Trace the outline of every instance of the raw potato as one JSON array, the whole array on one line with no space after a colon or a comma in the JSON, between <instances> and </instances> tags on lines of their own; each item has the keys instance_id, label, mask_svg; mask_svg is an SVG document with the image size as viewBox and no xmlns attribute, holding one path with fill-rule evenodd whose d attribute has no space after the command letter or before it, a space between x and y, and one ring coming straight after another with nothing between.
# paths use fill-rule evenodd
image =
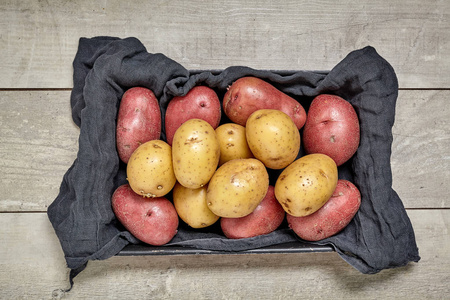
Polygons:
<instances>
[{"instance_id":1,"label":"raw potato","mask_svg":"<svg viewBox=\"0 0 450 300\"><path fill-rule=\"evenodd\" d=\"M195 86L184 96L174 97L169 103L165 115L165 131L167 144L172 145L174 135L177 129L187 120L196 118L205 120L215 129L219 126L221 115L221 104L215 91L207 86Z\"/></svg>"},{"instance_id":2,"label":"raw potato","mask_svg":"<svg viewBox=\"0 0 450 300\"><path fill-rule=\"evenodd\" d=\"M236 239L247 238L271 233L279 227L283 221L285 216L285 212L275 197L274 192L274 186L269 186L267 193L262 201L251 214L240 218L221 218L220 222L222 230L226 237L232 239Z\"/></svg>"},{"instance_id":3,"label":"raw potato","mask_svg":"<svg viewBox=\"0 0 450 300\"><path fill-rule=\"evenodd\" d=\"M148 141L159 139L161 132L161 114L159 104L157 99L152 91L146 88L140 87L134 87L129 89L123 94L118 111L116 133L116 141L118 153L120 158L123 162L127 163L132 153L136 150L138 146Z\"/></svg>"},{"instance_id":4,"label":"raw potato","mask_svg":"<svg viewBox=\"0 0 450 300\"><path fill-rule=\"evenodd\" d=\"M333 158L338 166L342 165L352 157L356 152L358 148L360 140L360 129L358 117L354 108L349 102L338 96L324 94L316 97L312 102L308 111L308 115L303 134L303 143L307 153L323 153Z\"/></svg>"},{"instance_id":5,"label":"raw potato","mask_svg":"<svg viewBox=\"0 0 450 300\"><path fill-rule=\"evenodd\" d=\"M300 238L310 241L318 241L336 234L345 228L353 218L359 209L361 201L361 196L359 191L354 184L346 180L340 179L332 196L319 210L312 214L304 217L294 217L287 214L287 220L290 227Z\"/></svg>"},{"instance_id":6,"label":"raw potato","mask_svg":"<svg viewBox=\"0 0 450 300\"><path fill-rule=\"evenodd\" d=\"M253 155L247 143L246 132L245 127L237 124L231 123L227 123L219 126L215 131L219 141L220 149L220 156L219 165L221 165L228 161L233 159L244 158L252 158Z\"/></svg>"},{"instance_id":7,"label":"raw potato","mask_svg":"<svg viewBox=\"0 0 450 300\"><path fill-rule=\"evenodd\" d=\"M196 189L192 189L186 188L177 182L173 190L173 199L174 205L179 216L183 221L193 228L203 228L214 224L219 218L218 216L212 213L207 204L206 199L206 186Z\"/></svg>"},{"instance_id":8,"label":"raw potato","mask_svg":"<svg viewBox=\"0 0 450 300\"><path fill-rule=\"evenodd\" d=\"M172 152L173 166L176 178L181 185L188 188L195 189L206 185L209 181L217 168L220 156L220 146L214 128L207 122L200 119L190 119L181 125L177 130L174 136L172 148Z\"/></svg>"},{"instance_id":9,"label":"raw potato","mask_svg":"<svg viewBox=\"0 0 450 300\"><path fill-rule=\"evenodd\" d=\"M244 77L235 81L228 89L223 100L223 107L225 114L229 117L231 121L240 125L245 126L247 120L250 115L257 110L262 109L274 109L282 111L290 116L298 129L302 128L306 120L306 113L302 105L297 101L291 97L277 89L269 83L261 79L254 77Z\"/></svg>"},{"instance_id":10,"label":"raw potato","mask_svg":"<svg viewBox=\"0 0 450 300\"><path fill-rule=\"evenodd\" d=\"M168 144L161 140L152 140L141 145L133 152L127 165L127 178L131 187L136 193L145 197L161 197L169 193L175 184L176 180L172 164L172 149Z\"/></svg>"},{"instance_id":11,"label":"raw potato","mask_svg":"<svg viewBox=\"0 0 450 300\"><path fill-rule=\"evenodd\" d=\"M243 217L253 212L263 199L267 192L269 184L269 177L266 168L259 160L252 158L246 159L236 159L229 161L218 168L214 174L208 186L206 199L208 206L213 213L222 217L234 218Z\"/></svg>"},{"instance_id":12,"label":"raw potato","mask_svg":"<svg viewBox=\"0 0 450 300\"><path fill-rule=\"evenodd\" d=\"M325 204L332 195L336 187L338 179L338 172L337 167L333 159L323 154L311 154L299 158L282 171L275 184L275 196L288 214L295 216L306 216L312 214Z\"/></svg>"},{"instance_id":13,"label":"raw potato","mask_svg":"<svg viewBox=\"0 0 450 300\"><path fill-rule=\"evenodd\" d=\"M173 205L168 199L162 197L147 199L135 193L127 183L118 187L115 191L112 196L111 202L113 210L117 218L128 231L134 236L141 241L151 245L158 246L166 244L176 235L179 223L178 215Z\"/></svg>"},{"instance_id":14,"label":"raw potato","mask_svg":"<svg viewBox=\"0 0 450 300\"><path fill-rule=\"evenodd\" d=\"M256 158L263 162L266 167L273 169L281 169L286 167L296 159L300 148L300 135L299 131L290 117L286 114L278 110L268 109L262 109L251 114L246 123L246 135L248 144L251 151Z\"/></svg>"}]
</instances>

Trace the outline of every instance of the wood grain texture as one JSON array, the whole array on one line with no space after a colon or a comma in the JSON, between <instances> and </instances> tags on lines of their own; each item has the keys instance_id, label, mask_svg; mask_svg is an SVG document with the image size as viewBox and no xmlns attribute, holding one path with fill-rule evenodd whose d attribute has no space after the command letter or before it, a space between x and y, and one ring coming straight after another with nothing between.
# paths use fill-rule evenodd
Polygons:
<instances>
[{"instance_id":1,"label":"wood grain texture","mask_svg":"<svg viewBox=\"0 0 450 300\"><path fill-rule=\"evenodd\" d=\"M0 213L0 235L5 246L0 248L0 299L51 299L58 299L63 296L67 299L269 299L312 299L401 299L407 295L412 299L443 299L450 293L450 255L448 250L450 246L450 210L409 210L408 213L415 229L418 246L422 259L417 263L411 263L405 267L387 270L374 275L363 275L346 263L335 253L224 255L115 257L102 261L91 261L86 269L75 278L75 285L71 292L64 295L60 290L68 287L68 273L59 243L44 213Z\"/></svg>"},{"instance_id":2,"label":"wood grain texture","mask_svg":"<svg viewBox=\"0 0 450 300\"><path fill-rule=\"evenodd\" d=\"M448 184L450 177L450 91L433 91L400 91L396 109L396 118L393 130L394 142L393 140L391 164L393 173L393 188L397 191L407 207L414 208L450 208L450 185Z\"/></svg>"},{"instance_id":3,"label":"wood grain texture","mask_svg":"<svg viewBox=\"0 0 450 300\"><path fill-rule=\"evenodd\" d=\"M71 64L75 55L80 37L105 36L128 37L133 36L139 38L151 53L161 52L190 69L220 69L233 65L244 65L261 69L330 70L351 51L370 45L392 64L398 75L401 88L449 88L450 42L449 1L436 0L380 1L286 1L282 3L270 1L162 1L147 1L127 2L116 0L94 2L85 0L73 1L27 1L1 1L0 6L0 50L0 88L69 88L73 86Z\"/></svg>"},{"instance_id":4,"label":"wood grain texture","mask_svg":"<svg viewBox=\"0 0 450 300\"><path fill-rule=\"evenodd\" d=\"M77 156L79 130L71 119L69 100L70 91L0 91L0 104L3 108L0 112L0 171L3 175L0 181L1 198L0 211L46 211L47 207L56 197L64 174ZM447 103L450 96L450 91L419 91L403 90L399 95L396 112L396 120L393 130L394 137L392 159L393 187L399 194L407 208L450 208L449 196L450 190L448 183L450 179L450 107Z\"/></svg>"},{"instance_id":5,"label":"wood grain texture","mask_svg":"<svg viewBox=\"0 0 450 300\"><path fill-rule=\"evenodd\" d=\"M69 101L70 91L1 91L0 96L0 143L0 172L2 176L0 183L0 189L2 193L0 197L0 211L44 211L57 195L63 176L76 157L78 149L78 142L79 128L72 122Z\"/></svg>"}]
</instances>

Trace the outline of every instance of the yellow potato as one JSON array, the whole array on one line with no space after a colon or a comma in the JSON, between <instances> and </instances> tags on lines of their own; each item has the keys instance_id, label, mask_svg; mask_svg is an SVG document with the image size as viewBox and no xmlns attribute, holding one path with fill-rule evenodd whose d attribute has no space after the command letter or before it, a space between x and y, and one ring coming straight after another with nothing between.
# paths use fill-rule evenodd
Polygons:
<instances>
[{"instance_id":1,"label":"yellow potato","mask_svg":"<svg viewBox=\"0 0 450 300\"><path fill-rule=\"evenodd\" d=\"M194 189L199 188L207 184L217 168L220 156L220 150L219 143L213 128L208 122L200 119L190 119L182 124L176 131L172 143L172 157L175 176L179 183L185 187Z\"/></svg>"},{"instance_id":2,"label":"yellow potato","mask_svg":"<svg viewBox=\"0 0 450 300\"><path fill-rule=\"evenodd\" d=\"M331 197L336 187L338 179L338 172L336 164L329 156L322 154L309 154L298 159L284 169L278 178L275 185L275 196L288 214L298 217L310 215L315 212L325 204Z\"/></svg>"},{"instance_id":3,"label":"yellow potato","mask_svg":"<svg viewBox=\"0 0 450 300\"><path fill-rule=\"evenodd\" d=\"M253 155L247 143L246 135L245 131L245 127L237 124L231 123L226 123L216 128L216 134L218 138L220 147L220 155L219 166L230 160L240 158L252 158Z\"/></svg>"},{"instance_id":4,"label":"yellow potato","mask_svg":"<svg viewBox=\"0 0 450 300\"><path fill-rule=\"evenodd\" d=\"M236 218L245 216L253 212L263 199L267 192L269 185L269 177L266 169L262 162L252 157L247 159L235 159L227 162L218 168L214 174L208 186L206 198L208 206L213 213L221 217Z\"/></svg>"},{"instance_id":5,"label":"yellow potato","mask_svg":"<svg viewBox=\"0 0 450 300\"><path fill-rule=\"evenodd\" d=\"M251 114L246 123L246 135L248 144L255 158L261 160L266 167L273 169L283 169L296 159L300 148L300 133L292 119L285 113L278 110L268 109L262 109Z\"/></svg>"},{"instance_id":6,"label":"yellow potato","mask_svg":"<svg viewBox=\"0 0 450 300\"><path fill-rule=\"evenodd\" d=\"M172 150L170 145L161 140L151 140L139 146L132 154L127 165L127 178L131 188L136 193L145 197L161 197L169 193L175 184L176 180L173 169L172 160Z\"/></svg>"},{"instance_id":7,"label":"yellow potato","mask_svg":"<svg viewBox=\"0 0 450 300\"><path fill-rule=\"evenodd\" d=\"M190 189L185 187L178 183L176 183L173 192L173 203L180 218L191 227L196 228L203 228L214 224L219 218L219 216L215 215L208 207L206 200L206 186L196 189Z\"/></svg>"}]
</instances>

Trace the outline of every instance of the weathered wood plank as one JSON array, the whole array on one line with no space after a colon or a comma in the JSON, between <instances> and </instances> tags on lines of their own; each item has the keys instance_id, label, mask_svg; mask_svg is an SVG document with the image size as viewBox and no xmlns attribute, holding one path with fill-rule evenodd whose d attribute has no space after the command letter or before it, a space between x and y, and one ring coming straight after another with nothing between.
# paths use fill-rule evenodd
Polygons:
<instances>
[{"instance_id":1,"label":"weathered wood plank","mask_svg":"<svg viewBox=\"0 0 450 300\"><path fill-rule=\"evenodd\" d=\"M126 2L115 0L95 2L83 0L75 1L1 1L0 6L0 50L0 88L69 88L73 86L71 65L77 49L79 38L103 35L122 37L134 36L140 39L150 52L161 52L190 69L219 69L234 65L245 65L260 69L330 70L350 52L368 45L374 46L393 66L399 77L400 86L404 88L449 88L450 42L449 1L433 1L411 0L406 2L378 1L285 1L281 3L269 1L150 1Z\"/></svg>"},{"instance_id":2,"label":"weathered wood plank","mask_svg":"<svg viewBox=\"0 0 450 300\"><path fill-rule=\"evenodd\" d=\"M450 208L450 188L448 184L450 177L450 108L449 103L450 91L400 91L396 109L396 118L393 130L394 139L392 147L392 158L391 163L393 175L393 188L397 191L407 207L414 208Z\"/></svg>"},{"instance_id":3,"label":"weathered wood plank","mask_svg":"<svg viewBox=\"0 0 450 300\"><path fill-rule=\"evenodd\" d=\"M1 91L0 96L0 137L0 171L3 175L0 181L1 198L0 211L44 211L57 195L63 175L74 161L77 153L79 129L72 123L69 102L70 91ZM450 208L449 200L450 188L446 183L450 181L450 158L449 154L450 144L450 107L446 104L450 96L450 91L421 91L401 90L399 96L396 114L396 122L393 130L394 138L392 158L393 186L408 208Z\"/></svg>"},{"instance_id":4,"label":"weathered wood plank","mask_svg":"<svg viewBox=\"0 0 450 300\"><path fill-rule=\"evenodd\" d=\"M314 298L325 299L394 299L398 298L427 299L445 299L450 292L450 251L450 235L448 231L450 224L450 210L409 210L408 212L414 227L422 260L418 263L412 263L405 267L383 271L374 275L362 275L341 259L336 253L294 254L212 255L123 257L114 257L104 261L91 261L88 266L75 280L75 287L63 299L254 299L296 299L300 296L306 299ZM55 298L64 294L56 289L65 289L68 285L68 273L58 241L44 213L1 213L0 218L0 235L4 246L0 248L0 299L49 299L55 289Z\"/></svg>"},{"instance_id":5,"label":"weathered wood plank","mask_svg":"<svg viewBox=\"0 0 450 300\"><path fill-rule=\"evenodd\" d=\"M70 91L2 91L0 95L0 105L2 109L0 113L0 171L2 175L0 182L0 188L2 192L0 204L0 211L44 211L57 195L64 174L73 162L77 155L79 128L72 122L69 101Z\"/></svg>"}]
</instances>

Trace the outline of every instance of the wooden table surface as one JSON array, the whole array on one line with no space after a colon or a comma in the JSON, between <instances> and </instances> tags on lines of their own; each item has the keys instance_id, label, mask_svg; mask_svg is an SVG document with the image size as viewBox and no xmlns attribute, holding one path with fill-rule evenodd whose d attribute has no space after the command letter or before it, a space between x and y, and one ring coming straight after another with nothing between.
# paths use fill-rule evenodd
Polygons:
<instances>
[{"instance_id":1,"label":"wooden table surface","mask_svg":"<svg viewBox=\"0 0 450 300\"><path fill-rule=\"evenodd\" d=\"M0 1L0 174L0 299L188 299L307 299L311 298L382 299L402 298L417 299L448 299L450 294L450 47L450 0L377 1L235 1L54 1ZM393 187L401 197L414 228L421 260L401 268L386 270L374 275L362 275L334 253L114 257L101 261L92 261L75 280L75 285L68 294L61 291L69 286L68 272L61 247L46 214L47 208L57 195L62 177L77 155L79 128L72 122L69 101L72 83L72 62L77 50L79 38L96 36L138 37L150 53L161 52L190 69L219 69L234 65L244 65L260 69L330 70L351 51L370 45L393 66L398 76L400 88L396 112L392 158Z\"/></svg>"}]
</instances>

